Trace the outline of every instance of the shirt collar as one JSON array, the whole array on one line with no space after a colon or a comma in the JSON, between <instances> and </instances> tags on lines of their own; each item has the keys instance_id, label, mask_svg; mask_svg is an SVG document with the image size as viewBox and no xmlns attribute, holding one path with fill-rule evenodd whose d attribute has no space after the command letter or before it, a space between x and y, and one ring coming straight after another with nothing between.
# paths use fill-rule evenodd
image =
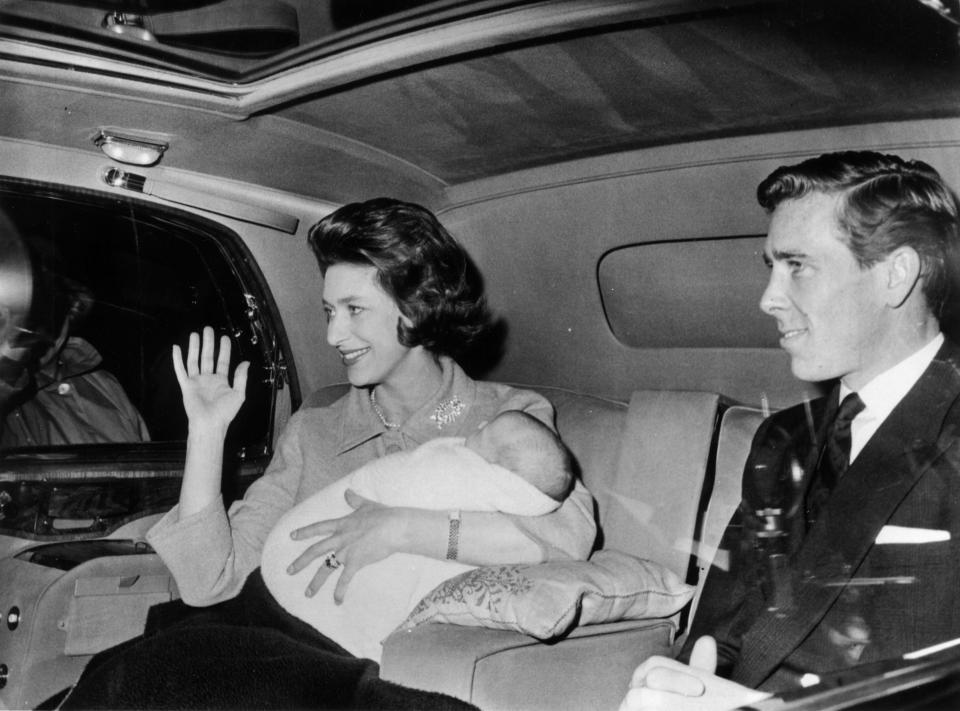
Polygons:
<instances>
[{"instance_id":1,"label":"shirt collar","mask_svg":"<svg viewBox=\"0 0 960 711\"><path fill-rule=\"evenodd\" d=\"M419 445L438 436L462 436L461 427L476 398L476 384L453 359L446 356L439 356L442 374L441 385L426 402L405 421L400 424L399 432L405 439ZM341 423L338 451L342 453L387 432L370 403L368 388L352 387L347 396L344 414Z\"/></svg>"},{"instance_id":2,"label":"shirt collar","mask_svg":"<svg viewBox=\"0 0 960 711\"><path fill-rule=\"evenodd\" d=\"M878 375L857 392L865 406L863 414L872 420L883 421L916 383L933 360L945 340L943 333L939 334L927 344L889 369ZM853 391L841 382L839 393L840 402Z\"/></svg>"}]
</instances>

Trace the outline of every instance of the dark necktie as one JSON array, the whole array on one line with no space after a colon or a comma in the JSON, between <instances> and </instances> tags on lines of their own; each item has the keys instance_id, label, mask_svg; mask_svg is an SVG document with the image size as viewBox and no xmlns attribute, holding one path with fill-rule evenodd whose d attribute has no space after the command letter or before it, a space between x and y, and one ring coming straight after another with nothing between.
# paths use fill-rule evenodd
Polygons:
<instances>
[{"instance_id":1,"label":"dark necktie","mask_svg":"<svg viewBox=\"0 0 960 711\"><path fill-rule=\"evenodd\" d=\"M845 473L849 465L851 442L851 425L853 420L865 407L864 403L856 393L850 393L844 399L838 408L836 416L828 432L827 443L827 451L833 475L833 485Z\"/></svg>"},{"instance_id":2,"label":"dark necktie","mask_svg":"<svg viewBox=\"0 0 960 711\"><path fill-rule=\"evenodd\" d=\"M849 466L851 442L851 427L852 421L865 405L856 393L851 393L845 397L837 410L833 421L827 429L825 451L822 451L819 465L813 479L811 486L806 495L806 519L809 526L818 519L822 510L834 487Z\"/></svg>"}]
</instances>

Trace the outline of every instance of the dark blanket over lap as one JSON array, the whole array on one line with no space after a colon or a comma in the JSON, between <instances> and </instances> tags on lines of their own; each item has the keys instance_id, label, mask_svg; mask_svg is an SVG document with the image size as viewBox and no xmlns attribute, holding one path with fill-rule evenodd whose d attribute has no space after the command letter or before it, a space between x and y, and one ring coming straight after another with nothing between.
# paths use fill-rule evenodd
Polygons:
<instances>
[{"instance_id":1,"label":"dark blanket over lap","mask_svg":"<svg viewBox=\"0 0 960 711\"><path fill-rule=\"evenodd\" d=\"M266 592L258 572L253 573L238 598L210 608L193 609L179 603L163 606L152 617L145 635L96 655L60 708L67 709L428 709L459 711L476 708L449 696L406 688L380 679L376 662L355 657L281 609Z\"/></svg>"}]
</instances>

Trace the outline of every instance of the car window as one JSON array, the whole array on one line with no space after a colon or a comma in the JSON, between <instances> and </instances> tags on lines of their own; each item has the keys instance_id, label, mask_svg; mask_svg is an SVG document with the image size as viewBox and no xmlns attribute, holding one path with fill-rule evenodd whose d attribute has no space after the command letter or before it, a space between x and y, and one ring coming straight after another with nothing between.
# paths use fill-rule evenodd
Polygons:
<instances>
[{"instance_id":1,"label":"car window","mask_svg":"<svg viewBox=\"0 0 960 711\"><path fill-rule=\"evenodd\" d=\"M229 432L227 457L235 461L264 462L271 450L273 402L281 361L267 299L237 236L212 222L135 201L102 197L53 187L0 181L0 209L20 242L19 250L5 234L1 304L5 309L3 355L29 353L8 383L0 434L0 530L38 533L110 526L109 518L120 519L170 507L176 500L187 425L171 360L171 344L178 343L185 351L189 333L209 324L233 340L232 367L242 359L252 362L245 403ZM107 487L98 479L115 479Z\"/></svg>"},{"instance_id":2,"label":"car window","mask_svg":"<svg viewBox=\"0 0 960 711\"><path fill-rule=\"evenodd\" d=\"M608 324L619 341L633 348L776 348L776 332L769 327L769 317L760 311L758 287L768 278L762 257L764 237L760 236L736 236L706 239L661 241L630 245L610 251L600 259L597 272L599 289ZM729 327L731 314L738 326L734 329Z\"/></svg>"}]
</instances>

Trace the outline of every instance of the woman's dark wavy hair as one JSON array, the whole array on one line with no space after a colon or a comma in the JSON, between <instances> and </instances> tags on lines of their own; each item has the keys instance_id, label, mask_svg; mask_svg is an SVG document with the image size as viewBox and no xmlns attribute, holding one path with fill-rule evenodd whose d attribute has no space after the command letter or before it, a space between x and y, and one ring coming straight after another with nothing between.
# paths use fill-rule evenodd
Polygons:
<instances>
[{"instance_id":1,"label":"woman's dark wavy hair","mask_svg":"<svg viewBox=\"0 0 960 711\"><path fill-rule=\"evenodd\" d=\"M794 165L779 167L757 187L758 202L770 213L784 200L800 198L813 192L841 195L837 216L840 227L847 236L847 244L862 268L871 267L900 246L911 246L921 259L922 290L931 311L939 318L956 290L960 245L960 208L957 197L933 168L924 162L866 151L852 151L825 154Z\"/></svg>"},{"instance_id":2,"label":"woman's dark wavy hair","mask_svg":"<svg viewBox=\"0 0 960 711\"><path fill-rule=\"evenodd\" d=\"M345 263L376 267L380 285L396 302L402 314L413 323L410 327L398 322L398 340L407 347L420 345L436 355L442 354L457 358L465 354L490 326L490 316L484 296L481 275L467 253L430 211L419 205L382 197L345 205L324 218L310 229L308 242L315 254L323 275L332 264Z\"/></svg>"}]
</instances>

